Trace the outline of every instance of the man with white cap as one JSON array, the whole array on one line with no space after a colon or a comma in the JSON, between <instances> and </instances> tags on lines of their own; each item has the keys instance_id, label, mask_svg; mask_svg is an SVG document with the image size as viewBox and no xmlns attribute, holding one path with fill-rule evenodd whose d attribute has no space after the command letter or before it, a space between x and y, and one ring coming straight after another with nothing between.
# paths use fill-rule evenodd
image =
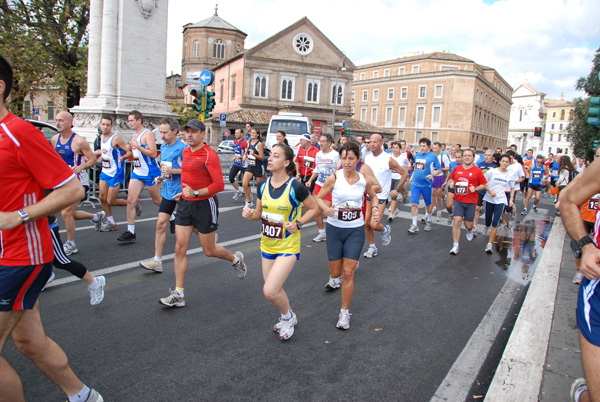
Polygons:
<instances>
[{"instance_id":1,"label":"man with white cap","mask_svg":"<svg viewBox=\"0 0 600 402\"><path fill-rule=\"evenodd\" d=\"M310 134L306 133L300 137L300 147L295 161L296 165L297 179L306 186L311 177L315 166L315 158L319 150L319 149L312 145L312 139ZM309 192L313 192L315 183L314 182L309 187Z\"/></svg>"}]
</instances>

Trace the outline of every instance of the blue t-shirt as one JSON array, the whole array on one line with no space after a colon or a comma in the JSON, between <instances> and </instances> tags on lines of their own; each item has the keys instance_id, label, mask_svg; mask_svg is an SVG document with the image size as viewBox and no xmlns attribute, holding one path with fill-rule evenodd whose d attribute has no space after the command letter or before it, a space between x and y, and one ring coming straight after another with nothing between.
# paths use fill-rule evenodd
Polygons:
<instances>
[{"instance_id":1,"label":"blue t-shirt","mask_svg":"<svg viewBox=\"0 0 600 402\"><path fill-rule=\"evenodd\" d=\"M462 165L462 164L463 163L459 164L455 161L451 161L450 166L450 173L451 175L453 171L457 166Z\"/></svg>"},{"instance_id":2,"label":"blue t-shirt","mask_svg":"<svg viewBox=\"0 0 600 402\"><path fill-rule=\"evenodd\" d=\"M481 170L484 175L487 171L498 167L498 166L495 162L487 163L486 163L484 159L477 164L477 165ZM483 195L485 195L487 191L485 190L480 190L479 193Z\"/></svg>"},{"instance_id":3,"label":"blue t-shirt","mask_svg":"<svg viewBox=\"0 0 600 402\"><path fill-rule=\"evenodd\" d=\"M555 161L551 165L550 171L551 173L551 178L558 178L559 176L558 171L559 167L559 163Z\"/></svg>"},{"instance_id":4,"label":"blue t-shirt","mask_svg":"<svg viewBox=\"0 0 600 402\"><path fill-rule=\"evenodd\" d=\"M183 150L188 146L179 139L177 141L170 145L163 143L161 147L161 162L172 162L172 169L181 169ZM181 178L181 174L172 174L170 179L166 179L162 188L161 195L164 198L168 200L174 200L175 195L182 192Z\"/></svg>"},{"instance_id":5,"label":"blue t-shirt","mask_svg":"<svg viewBox=\"0 0 600 402\"><path fill-rule=\"evenodd\" d=\"M433 174L433 170L441 170L439 159L433 152L430 151L425 154L417 153L414 158L412 182L412 186L421 187L433 187L433 180L428 179L426 176Z\"/></svg>"}]
</instances>

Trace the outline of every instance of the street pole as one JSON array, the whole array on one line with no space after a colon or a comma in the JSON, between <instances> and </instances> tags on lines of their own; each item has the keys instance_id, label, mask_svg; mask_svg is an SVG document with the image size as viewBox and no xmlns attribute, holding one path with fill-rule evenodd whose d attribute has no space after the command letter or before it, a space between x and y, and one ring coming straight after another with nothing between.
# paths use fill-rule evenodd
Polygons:
<instances>
[{"instance_id":1,"label":"street pole","mask_svg":"<svg viewBox=\"0 0 600 402\"><path fill-rule=\"evenodd\" d=\"M345 54L346 53L342 52L343 55L341 59L338 59L336 66L336 74L334 84L332 89L333 89L332 96L333 94L333 102L332 127L332 137L334 137L335 131L335 118L337 99L337 91L338 75L340 68L340 60L342 63L342 71L346 71L345 62Z\"/></svg>"}]
</instances>

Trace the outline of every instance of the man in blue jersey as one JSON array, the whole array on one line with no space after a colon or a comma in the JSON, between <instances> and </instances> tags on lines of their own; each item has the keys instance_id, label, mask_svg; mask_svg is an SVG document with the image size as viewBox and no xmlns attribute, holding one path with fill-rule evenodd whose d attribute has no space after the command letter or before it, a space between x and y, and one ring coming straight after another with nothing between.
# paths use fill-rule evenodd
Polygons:
<instances>
[{"instance_id":1,"label":"man in blue jersey","mask_svg":"<svg viewBox=\"0 0 600 402\"><path fill-rule=\"evenodd\" d=\"M157 182L164 181L161 193L162 199L159 209L158 218L156 225L155 244L155 256L151 259L140 262L140 266L146 269L161 272L163 271L162 264L163 249L166 239L166 232L169 221L174 221L175 218L173 214L177 205L175 195L182 192L181 177L181 167L183 150L187 147L178 137L179 124L176 119L168 117L161 119L158 125L163 141L161 148L161 171L162 175L156 178Z\"/></svg>"},{"instance_id":2,"label":"man in blue jersey","mask_svg":"<svg viewBox=\"0 0 600 402\"><path fill-rule=\"evenodd\" d=\"M415 233L419 231L417 224L418 214L418 208L421 196L426 204L426 220L425 231L430 231L432 227L432 210L433 206L432 201L433 177L442 172L439 160L435 154L430 150L431 142L428 138L423 138L419 140L420 151L415 155L414 160L411 190L412 218L412 224L408 230L409 233Z\"/></svg>"},{"instance_id":3,"label":"man in blue jersey","mask_svg":"<svg viewBox=\"0 0 600 402\"><path fill-rule=\"evenodd\" d=\"M535 195L532 209L535 214L537 211L537 206L540 200L542 191L543 191L545 179L549 176L549 172L547 166L544 165L544 158L542 155L538 155L534 163L528 166L527 169L529 172L529 179L527 191L525 198L524 211L523 209L522 215L526 215L529 207L531 196Z\"/></svg>"}]
</instances>

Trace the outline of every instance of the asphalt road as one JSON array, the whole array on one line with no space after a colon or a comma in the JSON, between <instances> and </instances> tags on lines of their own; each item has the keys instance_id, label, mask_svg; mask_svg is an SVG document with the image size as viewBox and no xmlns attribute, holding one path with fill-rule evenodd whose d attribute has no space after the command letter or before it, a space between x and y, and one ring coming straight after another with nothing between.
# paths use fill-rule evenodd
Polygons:
<instances>
[{"instance_id":1,"label":"asphalt road","mask_svg":"<svg viewBox=\"0 0 600 402\"><path fill-rule=\"evenodd\" d=\"M80 252L71 257L84 263L92 273L106 273L106 297L99 306L90 306L86 284L57 269L57 279L41 296L42 314L47 334L64 349L75 372L85 383L101 391L106 401L291 400L376 400L427 401L453 387L466 395L484 394L480 384L490 378L525 293L548 225L544 217L554 215L552 203L544 199L539 213L526 216L526 223L504 234L491 257L483 252L487 240L480 235L468 243L462 234L459 256L448 255L453 241L445 217L428 233L408 234L409 204L401 206L402 216L392 223L392 244L383 248L379 234L376 238L380 254L372 260L362 259L356 274L350 330L335 329L342 293L323 289L328 277L325 243L312 243L318 229L313 224L302 229L302 256L284 286L299 321L292 339L282 342L272 330L279 313L263 296L259 244L259 224L241 219L242 200L233 203L230 192L221 193L219 241L231 251L240 250L245 254L248 274L244 280L238 280L230 264L203 256L196 238L192 240L185 291L186 308L169 309L157 303L174 285L173 258L175 236L168 233L163 274L152 273L137 266L138 261L153 256L154 230L158 208L148 198L143 200L144 212L137 222L137 244L121 244L115 240L125 228L125 208L113 209L120 230L109 233L96 232L88 221L77 222L76 242ZM58 401L66 399L62 392L8 342L3 354L21 376L28 401ZM492 326L493 347L477 338L483 324ZM504 298L503 308L497 308L499 298ZM490 316L498 318L490 324Z\"/></svg>"}]
</instances>

